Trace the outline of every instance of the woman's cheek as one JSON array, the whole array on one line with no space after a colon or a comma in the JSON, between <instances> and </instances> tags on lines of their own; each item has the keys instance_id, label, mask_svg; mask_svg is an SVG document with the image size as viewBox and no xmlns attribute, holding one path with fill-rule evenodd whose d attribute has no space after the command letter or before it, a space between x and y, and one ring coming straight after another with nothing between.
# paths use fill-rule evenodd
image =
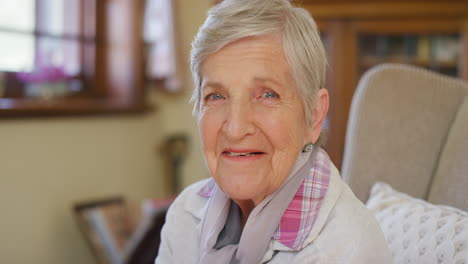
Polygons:
<instances>
[{"instance_id":1,"label":"woman's cheek","mask_svg":"<svg viewBox=\"0 0 468 264\"><path fill-rule=\"evenodd\" d=\"M256 120L259 120L258 124L264 132L276 150L282 150L296 151L297 145L300 145L304 139L303 130L305 130L304 126L298 124L305 123L305 118L300 118L300 114L296 113L285 107L256 107L255 110Z\"/></svg>"},{"instance_id":2,"label":"woman's cheek","mask_svg":"<svg viewBox=\"0 0 468 264\"><path fill-rule=\"evenodd\" d=\"M218 109L218 111L213 107L206 107L200 114L198 123L204 146L206 148L208 147L213 148L215 147L217 136L221 128L222 122L222 114ZM214 149L209 150L214 151Z\"/></svg>"}]
</instances>

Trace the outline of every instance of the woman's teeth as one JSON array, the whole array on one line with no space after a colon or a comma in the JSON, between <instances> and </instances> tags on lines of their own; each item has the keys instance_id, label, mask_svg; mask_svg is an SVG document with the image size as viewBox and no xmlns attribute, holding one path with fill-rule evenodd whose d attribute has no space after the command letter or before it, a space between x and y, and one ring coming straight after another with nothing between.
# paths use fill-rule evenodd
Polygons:
<instances>
[{"instance_id":1,"label":"woman's teeth","mask_svg":"<svg viewBox=\"0 0 468 264\"><path fill-rule=\"evenodd\" d=\"M256 152L248 152L240 153L226 152L227 155L232 157L243 156L253 156L260 153Z\"/></svg>"}]
</instances>

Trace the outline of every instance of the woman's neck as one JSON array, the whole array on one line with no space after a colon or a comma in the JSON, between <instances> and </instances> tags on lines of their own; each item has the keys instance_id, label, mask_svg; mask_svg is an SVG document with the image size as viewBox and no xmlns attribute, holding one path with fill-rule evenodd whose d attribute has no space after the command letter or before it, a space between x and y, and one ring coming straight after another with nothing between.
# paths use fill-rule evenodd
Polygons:
<instances>
[{"instance_id":1,"label":"woman's neck","mask_svg":"<svg viewBox=\"0 0 468 264\"><path fill-rule=\"evenodd\" d=\"M252 212L255 207L255 205L253 201L251 200L235 200L234 202L238 205L241 211L241 225L242 223L241 229L243 229L251 212Z\"/></svg>"}]
</instances>

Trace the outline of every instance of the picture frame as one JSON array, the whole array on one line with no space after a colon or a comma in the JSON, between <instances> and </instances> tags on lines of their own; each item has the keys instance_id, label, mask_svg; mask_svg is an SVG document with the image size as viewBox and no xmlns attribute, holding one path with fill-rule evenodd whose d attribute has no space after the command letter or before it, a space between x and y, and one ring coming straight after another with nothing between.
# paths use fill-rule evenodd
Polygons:
<instances>
[{"instance_id":1,"label":"picture frame","mask_svg":"<svg viewBox=\"0 0 468 264\"><path fill-rule=\"evenodd\" d=\"M99 263L106 264L115 264L124 263L126 247L132 236L137 226L137 221L132 216L131 210L123 197L119 196L109 198L91 201L77 203L74 207L74 213L80 229L88 242Z\"/></svg>"}]
</instances>

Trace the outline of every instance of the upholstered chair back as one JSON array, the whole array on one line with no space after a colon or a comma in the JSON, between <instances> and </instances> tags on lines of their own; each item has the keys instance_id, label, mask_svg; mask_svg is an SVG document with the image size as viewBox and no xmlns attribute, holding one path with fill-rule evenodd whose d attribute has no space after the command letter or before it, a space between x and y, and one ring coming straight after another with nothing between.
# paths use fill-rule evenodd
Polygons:
<instances>
[{"instance_id":1,"label":"upholstered chair back","mask_svg":"<svg viewBox=\"0 0 468 264\"><path fill-rule=\"evenodd\" d=\"M347 182L360 200L366 202L371 187L377 180L388 183L398 190L434 203L450 205L468 211L468 83L460 80L412 66L393 64L383 64L370 69L361 79L353 98L348 125L342 171L343 179Z\"/></svg>"}]
</instances>

